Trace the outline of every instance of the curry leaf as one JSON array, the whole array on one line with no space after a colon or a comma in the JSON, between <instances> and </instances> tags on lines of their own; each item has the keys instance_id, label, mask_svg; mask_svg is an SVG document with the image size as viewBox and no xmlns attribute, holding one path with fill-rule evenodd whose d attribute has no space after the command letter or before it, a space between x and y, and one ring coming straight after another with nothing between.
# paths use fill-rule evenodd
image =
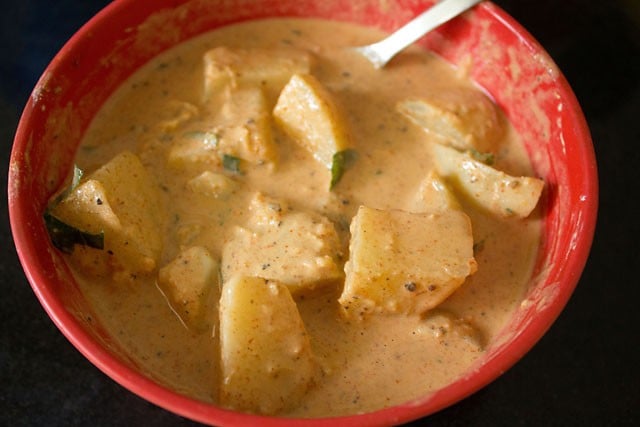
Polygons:
<instances>
[{"instance_id":1,"label":"curry leaf","mask_svg":"<svg viewBox=\"0 0 640 427\"><path fill-rule=\"evenodd\" d=\"M481 152L477 150L473 149L472 148L469 152L472 158L485 164L490 166L494 164L495 162L495 157L492 153L488 152Z\"/></svg>"},{"instance_id":2,"label":"curry leaf","mask_svg":"<svg viewBox=\"0 0 640 427\"><path fill-rule=\"evenodd\" d=\"M83 171L76 165L74 164L73 174L72 176L71 183L53 199L48 208L51 209L57 205L65 198L78 186L83 175Z\"/></svg>"},{"instance_id":3,"label":"curry leaf","mask_svg":"<svg viewBox=\"0 0 640 427\"><path fill-rule=\"evenodd\" d=\"M331 168L331 177L330 190L332 189L337 185L345 171L355 159L356 153L354 150L347 149L342 151L336 152L333 156Z\"/></svg>"},{"instance_id":4,"label":"curry leaf","mask_svg":"<svg viewBox=\"0 0 640 427\"><path fill-rule=\"evenodd\" d=\"M227 154L223 154L222 163L225 170L235 173L241 173L240 165L241 161L241 159L235 156Z\"/></svg>"},{"instance_id":5,"label":"curry leaf","mask_svg":"<svg viewBox=\"0 0 640 427\"><path fill-rule=\"evenodd\" d=\"M54 246L65 253L72 253L75 244L92 247L98 249L104 249L104 233L102 232L97 234L87 233L65 223L51 214L48 209L44 215L45 224L49 235Z\"/></svg>"}]
</instances>

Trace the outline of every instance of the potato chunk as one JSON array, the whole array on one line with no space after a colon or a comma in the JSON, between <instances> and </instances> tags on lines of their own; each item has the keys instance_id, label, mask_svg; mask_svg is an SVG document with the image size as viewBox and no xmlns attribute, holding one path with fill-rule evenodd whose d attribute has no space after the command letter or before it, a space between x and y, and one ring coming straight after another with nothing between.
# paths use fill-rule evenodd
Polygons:
<instances>
[{"instance_id":1,"label":"potato chunk","mask_svg":"<svg viewBox=\"0 0 640 427\"><path fill-rule=\"evenodd\" d=\"M206 248L199 246L194 246L183 251L171 262L159 270L157 282L158 286L167 299L169 305L186 326L195 330L203 330L208 326L207 321L208 313L213 311L213 305L210 300L218 301L219 297L219 263L214 259Z\"/></svg>"},{"instance_id":2,"label":"potato chunk","mask_svg":"<svg viewBox=\"0 0 640 427\"><path fill-rule=\"evenodd\" d=\"M510 217L515 216L521 218L527 217L536 206L544 186L544 182L540 179L532 177L514 177L476 160L470 155L439 144L433 144L433 149L436 167L439 173L451 181L458 191L484 209L500 217Z\"/></svg>"},{"instance_id":3,"label":"potato chunk","mask_svg":"<svg viewBox=\"0 0 640 427\"><path fill-rule=\"evenodd\" d=\"M284 203L257 194L250 206L251 216L246 227L239 227L234 230L233 236L223 249L222 262L222 272L224 280L236 275L257 276L284 283L292 293L297 293L330 283L343 277L343 273L339 266L340 244L338 236L332 223L323 216L311 213L290 210Z\"/></svg>"},{"instance_id":4,"label":"potato chunk","mask_svg":"<svg viewBox=\"0 0 640 427\"><path fill-rule=\"evenodd\" d=\"M422 320L418 326L414 331L414 335L431 335L444 345L448 345L447 341L452 338L458 338L464 343L469 351L474 352L481 352L485 347L485 338L480 330L470 319L459 317L450 312L440 309L436 309L429 312Z\"/></svg>"},{"instance_id":5,"label":"potato chunk","mask_svg":"<svg viewBox=\"0 0 640 427\"><path fill-rule=\"evenodd\" d=\"M452 210L456 210L460 211L462 209L455 195L443 178L438 175L435 171L431 171L423 181L421 182L415 197L410 206L410 211L418 213L429 212L440 212Z\"/></svg>"},{"instance_id":6,"label":"potato chunk","mask_svg":"<svg viewBox=\"0 0 640 427\"><path fill-rule=\"evenodd\" d=\"M159 129L166 133L170 133L175 131L186 123L192 120L198 116L199 112L198 108L194 105L187 102L176 100L171 100L167 102L166 106L163 110L158 125Z\"/></svg>"},{"instance_id":7,"label":"potato chunk","mask_svg":"<svg viewBox=\"0 0 640 427\"><path fill-rule=\"evenodd\" d=\"M217 47L206 52L204 56L204 100L209 99L226 87L234 88L242 86L264 87L267 91L276 93L280 91L284 85L293 74L311 72L312 58L310 54L303 50L293 48L253 49L246 49L222 47Z\"/></svg>"},{"instance_id":8,"label":"potato chunk","mask_svg":"<svg viewBox=\"0 0 640 427\"><path fill-rule=\"evenodd\" d=\"M317 367L306 331L296 305L286 286L277 282L255 277L234 276L224 284L220 304L221 367L223 380L220 399L223 405L236 409L266 414L272 414L295 406L313 383L317 371Z\"/></svg>"},{"instance_id":9,"label":"potato chunk","mask_svg":"<svg viewBox=\"0 0 640 427\"><path fill-rule=\"evenodd\" d=\"M217 117L217 122L220 135L220 151L225 154L229 154L246 160L254 164L273 163L276 158L276 148L273 141L271 125L271 113L262 89L256 87L228 91L226 100Z\"/></svg>"},{"instance_id":10,"label":"potato chunk","mask_svg":"<svg viewBox=\"0 0 640 427\"><path fill-rule=\"evenodd\" d=\"M90 175L53 209L52 213L62 221L80 230L91 233L104 233L104 250L100 256L94 252L82 251L84 255L92 254L101 258L95 262L103 263L107 262L119 270L123 270L132 274L149 273L154 270L162 249L163 221L159 189L136 155L126 150Z\"/></svg>"},{"instance_id":11,"label":"potato chunk","mask_svg":"<svg viewBox=\"0 0 640 427\"><path fill-rule=\"evenodd\" d=\"M470 219L461 211L418 214L395 210L383 211L361 206L351 224L350 258L345 266L346 278L343 292L339 299L340 304L346 309L347 314L362 315L369 313L422 313L440 304L464 282L465 278L476 271L477 265L473 255L473 241Z\"/></svg>"},{"instance_id":12,"label":"potato chunk","mask_svg":"<svg viewBox=\"0 0 640 427\"><path fill-rule=\"evenodd\" d=\"M335 169L336 155L351 147L351 137L343 117L331 95L314 76L306 74L295 74L290 80L282 91L273 112L276 123L296 142L312 154L317 161L330 170Z\"/></svg>"},{"instance_id":13,"label":"potato chunk","mask_svg":"<svg viewBox=\"0 0 640 427\"><path fill-rule=\"evenodd\" d=\"M188 131L177 134L167 154L167 164L171 167L178 170L204 170L218 167L222 164L218 150L219 140L219 135L213 130L205 131Z\"/></svg>"},{"instance_id":14,"label":"potato chunk","mask_svg":"<svg viewBox=\"0 0 640 427\"><path fill-rule=\"evenodd\" d=\"M402 101L397 106L398 111L427 132L440 138L442 142L461 150L475 150L481 152L495 152L504 132L504 128L501 117L496 105L485 95L477 89L469 88L456 88L437 92L423 98L413 98Z\"/></svg>"},{"instance_id":15,"label":"potato chunk","mask_svg":"<svg viewBox=\"0 0 640 427\"><path fill-rule=\"evenodd\" d=\"M240 184L232 179L222 174L209 171L205 171L197 176L187 181L186 185L188 189L194 193L202 195L206 197L211 197L215 199L219 199L226 200L236 191Z\"/></svg>"}]
</instances>

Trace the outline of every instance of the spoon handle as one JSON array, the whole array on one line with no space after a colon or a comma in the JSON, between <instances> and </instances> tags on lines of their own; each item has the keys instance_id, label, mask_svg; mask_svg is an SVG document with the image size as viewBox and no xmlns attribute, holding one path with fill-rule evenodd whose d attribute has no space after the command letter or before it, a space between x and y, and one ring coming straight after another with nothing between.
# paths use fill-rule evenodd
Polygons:
<instances>
[{"instance_id":1,"label":"spoon handle","mask_svg":"<svg viewBox=\"0 0 640 427\"><path fill-rule=\"evenodd\" d=\"M375 43L358 49L373 62L376 68L381 68L394 56L400 51L408 46L430 31L480 2L481 0L443 0L419 15L384 39Z\"/></svg>"}]
</instances>

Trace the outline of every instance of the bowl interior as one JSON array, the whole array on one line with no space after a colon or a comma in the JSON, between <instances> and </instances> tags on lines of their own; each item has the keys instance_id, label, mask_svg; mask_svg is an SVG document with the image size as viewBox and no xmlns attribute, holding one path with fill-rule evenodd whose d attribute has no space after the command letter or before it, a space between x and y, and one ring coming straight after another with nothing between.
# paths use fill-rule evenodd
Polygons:
<instances>
[{"instance_id":1,"label":"bowl interior","mask_svg":"<svg viewBox=\"0 0 640 427\"><path fill-rule=\"evenodd\" d=\"M43 74L25 108L14 142L9 173L9 208L14 239L23 267L36 295L54 322L74 345L99 368L128 389L165 408L198 421L220 424L231 422L270 424L277 419L232 413L174 393L136 371L135 364L112 341L93 314L57 251L50 245L42 217L48 198L64 182L85 129L106 98L138 67L167 48L200 33L234 22L273 16L317 17L361 23L392 31L434 2L425 0L404 1L372 2L352 4L334 0L319 2L303 0L213 2L162 0L150 1L124 0L110 5L82 28L63 48ZM340 419L342 425L392 424L420 417L454 403L496 378L526 353L554 321L572 293L586 261L595 227L597 200L596 167L589 132L576 99L561 73L536 41L510 17L491 2L484 2L464 17L446 24L419 42L455 65L469 67L472 78L488 91L505 112L524 141L537 174L547 181L543 201L543 240L529 292L510 323L475 368L453 384L418 401L368 414ZM316 422L335 423L327 418Z\"/></svg>"}]
</instances>

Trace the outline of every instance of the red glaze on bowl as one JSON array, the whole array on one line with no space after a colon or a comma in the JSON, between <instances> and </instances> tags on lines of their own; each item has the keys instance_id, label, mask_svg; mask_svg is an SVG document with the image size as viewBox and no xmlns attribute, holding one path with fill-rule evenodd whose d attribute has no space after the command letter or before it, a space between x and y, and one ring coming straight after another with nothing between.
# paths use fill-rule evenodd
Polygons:
<instances>
[{"instance_id":1,"label":"red glaze on bowl","mask_svg":"<svg viewBox=\"0 0 640 427\"><path fill-rule=\"evenodd\" d=\"M579 280L591 246L597 214L598 194L596 163L587 125L573 92L560 71L532 36L500 8L487 1L422 39L420 43L459 67L469 67L472 78L487 90L505 112L524 141L536 172L547 181L543 201L543 239L535 271L527 296L509 324L479 362L465 376L440 390L415 401L366 414L335 418L300 420L241 414L186 397L157 384L136 370L133 362L114 344L83 298L59 253L50 244L42 217L47 201L68 175L76 149L89 122L112 91L138 67L163 50L189 38L224 25L245 20L277 16L314 17L356 22L392 31L434 2L425 0L397 0L387 2L383 11L377 1L349 3L339 1L281 0L211 2L204 0L119 0L105 8L75 34L47 67L28 101L18 127L11 156L8 191L11 226L19 257L33 290L50 317L72 344L103 372L134 393L170 411L203 423L222 425L300 425L353 426L397 424L426 416L458 401L491 382L520 359L538 341L561 312Z\"/></svg>"}]
</instances>

